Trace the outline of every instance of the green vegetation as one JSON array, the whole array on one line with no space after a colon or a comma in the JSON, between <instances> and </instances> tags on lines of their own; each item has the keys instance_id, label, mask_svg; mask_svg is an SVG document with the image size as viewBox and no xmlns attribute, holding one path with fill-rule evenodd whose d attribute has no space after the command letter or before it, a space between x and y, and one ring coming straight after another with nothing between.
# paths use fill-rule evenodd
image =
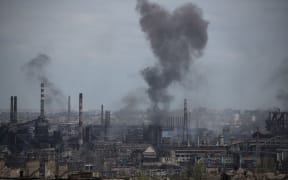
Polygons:
<instances>
[{"instance_id":1,"label":"green vegetation","mask_svg":"<svg viewBox=\"0 0 288 180\"><path fill-rule=\"evenodd\" d=\"M269 157L264 157L262 160L262 167L260 167L264 169L262 170L269 170L267 171L275 170L276 168L276 163L274 159L275 158Z\"/></svg>"},{"instance_id":2,"label":"green vegetation","mask_svg":"<svg viewBox=\"0 0 288 180\"><path fill-rule=\"evenodd\" d=\"M142 171L141 170L138 170L137 174L136 172L136 179L139 180L150 180L150 177L148 176L143 175Z\"/></svg>"},{"instance_id":3,"label":"green vegetation","mask_svg":"<svg viewBox=\"0 0 288 180\"><path fill-rule=\"evenodd\" d=\"M192 176L194 180L202 180L204 179L205 171L204 163L200 160L201 161L196 162L193 168L193 171Z\"/></svg>"}]
</instances>

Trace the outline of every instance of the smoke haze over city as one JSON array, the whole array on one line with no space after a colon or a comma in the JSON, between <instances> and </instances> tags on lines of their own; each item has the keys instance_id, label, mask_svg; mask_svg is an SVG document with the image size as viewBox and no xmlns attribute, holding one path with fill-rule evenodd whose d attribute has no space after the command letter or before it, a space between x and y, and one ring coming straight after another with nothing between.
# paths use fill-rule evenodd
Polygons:
<instances>
[{"instance_id":1,"label":"smoke haze over city","mask_svg":"<svg viewBox=\"0 0 288 180\"><path fill-rule=\"evenodd\" d=\"M21 71L21 67L39 54L46 54L52 61L46 69L48 79L61 90L64 96L76 96L79 91L85 93L86 109L96 109L101 102L115 110L123 108L122 99L132 91L139 89L148 89L147 85L141 74L142 70L154 64L157 60L139 24L140 15L136 8L137 2L133 0L119 1L101 1L85 3L75 1L47 2L30 1L20 2L3 0L0 6L0 79L1 86L0 108L7 109L10 95L17 94L19 99L19 108L37 109L39 104L37 93L39 88L37 83L32 84L25 80L25 73ZM193 3L203 12L203 18L209 22L207 31L209 38L204 55L195 60L191 69L180 84L172 83L166 91L174 96L171 107L181 107L184 96L188 99L191 105L195 107L200 106L223 109L230 108L250 109L279 107L283 108L288 106L278 98L285 95L283 78L272 83L275 73L281 64L287 57L288 38L287 34L288 28L287 18L288 4L285 0L274 1L264 0L247 1L249 0L238 1L220 0L216 5L214 1L162 0L156 2L170 13L184 4ZM77 109L76 98L72 99L72 108ZM56 108L62 108L58 104Z\"/></svg>"},{"instance_id":2,"label":"smoke haze over city","mask_svg":"<svg viewBox=\"0 0 288 180\"><path fill-rule=\"evenodd\" d=\"M210 180L245 179L249 180L272 179L284 180L288 178L288 6L288 0L146 0L50 1L28 0L23 1L3 0L0 3L0 179L131 179L140 180L144 179L175 180L179 179Z\"/></svg>"}]
</instances>

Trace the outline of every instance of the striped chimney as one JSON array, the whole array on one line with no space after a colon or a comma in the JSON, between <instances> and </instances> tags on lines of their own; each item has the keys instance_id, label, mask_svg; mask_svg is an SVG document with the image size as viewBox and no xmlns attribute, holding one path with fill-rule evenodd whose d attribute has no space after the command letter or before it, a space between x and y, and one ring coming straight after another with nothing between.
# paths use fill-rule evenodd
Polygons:
<instances>
[{"instance_id":1,"label":"striped chimney","mask_svg":"<svg viewBox=\"0 0 288 180\"><path fill-rule=\"evenodd\" d=\"M81 146L83 143L83 118L82 120L83 116L82 118L83 114L83 94L81 93L79 93L79 145Z\"/></svg>"}]
</instances>

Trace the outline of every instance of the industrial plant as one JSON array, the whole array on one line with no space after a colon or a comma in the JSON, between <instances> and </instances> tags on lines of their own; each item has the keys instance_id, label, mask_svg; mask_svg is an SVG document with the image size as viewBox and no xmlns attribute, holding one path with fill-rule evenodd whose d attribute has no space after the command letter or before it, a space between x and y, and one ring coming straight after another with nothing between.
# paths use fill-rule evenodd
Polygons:
<instances>
[{"instance_id":1,"label":"industrial plant","mask_svg":"<svg viewBox=\"0 0 288 180\"><path fill-rule=\"evenodd\" d=\"M236 177L250 179L257 178L276 178L283 179L287 178L288 168L288 113L277 109L269 111L260 110L250 111L243 111L230 109L222 111L215 111L204 108L189 109L189 102L184 98L183 108L165 113L157 123L148 120L152 116L147 113L140 117L142 123L132 125L124 119L120 119L108 110L104 110L104 105L94 112L85 112L83 98L84 94L79 93L78 100L79 112L71 110L71 96L68 97L67 106L68 111L46 115L45 108L45 84L42 80L40 87L40 109L39 116L33 119L28 119L24 112L17 111L17 100L17 96L10 96L10 112L1 112L1 165L0 178L66 179L135 179L143 177L160 177L164 179L185 179L189 174L200 176L204 179L215 179ZM208 127L206 123L211 123Z\"/></svg>"},{"instance_id":2,"label":"industrial plant","mask_svg":"<svg viewBox=\"0 0 288 180\"><path fill-rule=\"evenodd\" d=\"M224 0L218 2L195 0L179 5L182 1L169 0L97 1L82 2L78 1L17 1L2 0L0 4L0 173L0 179L55 179L136 180L288 180L288 90L287 19L288 5L287 0L272 1Z\"/></svg>"}]
</instances>

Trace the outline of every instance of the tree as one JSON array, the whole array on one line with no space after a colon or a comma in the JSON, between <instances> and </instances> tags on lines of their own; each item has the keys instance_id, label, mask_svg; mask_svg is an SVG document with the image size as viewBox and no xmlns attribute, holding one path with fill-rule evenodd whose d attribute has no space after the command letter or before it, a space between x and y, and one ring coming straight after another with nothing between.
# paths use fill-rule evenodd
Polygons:
<instances>
[{"instance_id":1,"label":"tree","mask_svg":"<svg viewBox=\"0 0 288 180\"><path fill-rule=\"evenodd\" d=\"M149 176L147 176L143 175L141 170L138 170L136 174L136 179L139 180L149 180L150 179Z\"/></svg>"},{"instance_id":2,"label":"tree","mask_svg":"<svg viewBox=\"0 0 288 180\"><path fill-rule=\"evenodd\" d=\"M200 159L199 161L195 163L193 170L193 175L192 175L194 180L203 180L204 178L205 169L204 164Z\"/></svg>"}]
</instances>

